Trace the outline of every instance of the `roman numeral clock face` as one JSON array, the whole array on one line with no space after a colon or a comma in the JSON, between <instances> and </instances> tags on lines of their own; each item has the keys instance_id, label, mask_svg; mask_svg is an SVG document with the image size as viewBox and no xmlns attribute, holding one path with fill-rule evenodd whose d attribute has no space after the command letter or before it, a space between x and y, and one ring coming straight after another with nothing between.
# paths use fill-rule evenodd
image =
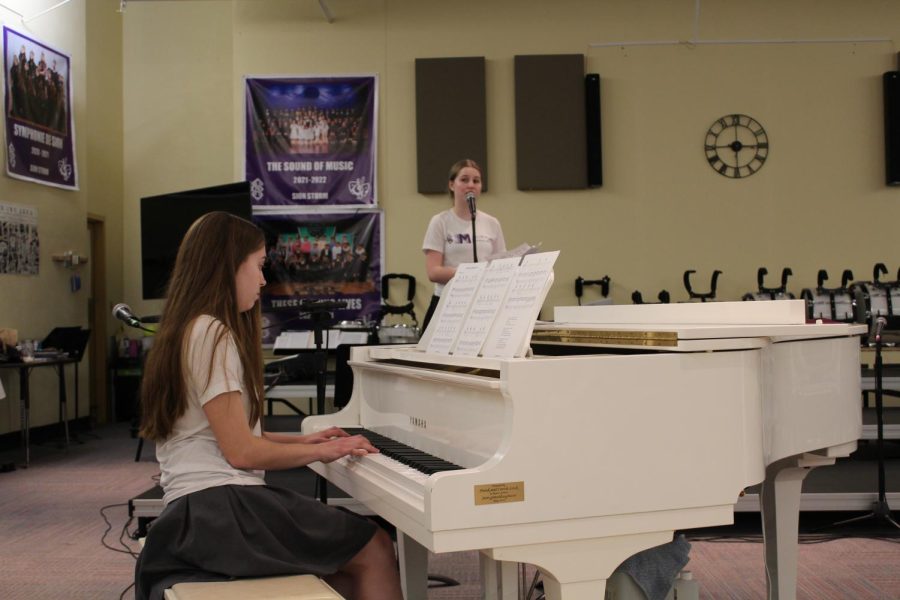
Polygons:
<instances>
[{"instance_id":1,"label":"roman numeral clock face","mask_svg":"<svg viewBox=\"0 0 900 600\"><path fill-rule=\"evenodd\" d=\"M739 114L731 114L717 119L707 131L704 148L707 160L711 167L723 176L736 179L750 176L757 172L765 162L769 152L769 142L766 132L760 123L747 115Z\"/></svg>"}]
</instances>

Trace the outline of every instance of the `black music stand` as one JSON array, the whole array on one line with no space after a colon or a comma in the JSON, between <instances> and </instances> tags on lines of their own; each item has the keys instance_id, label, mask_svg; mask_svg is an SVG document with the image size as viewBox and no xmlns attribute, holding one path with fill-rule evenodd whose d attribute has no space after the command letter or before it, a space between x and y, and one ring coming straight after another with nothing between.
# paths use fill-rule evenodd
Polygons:
<instances>
[{"instance_id":1,"label":"black music stand","mask_svg":"<svg viewBox=\"0 0 900 600\"><path fill-rule=\"evenodd\" d=\"M883 365L882 352L883 334L875 324L877 319L873 323L874 334L875 362L874 361L877 437L878 495L870 513L833 523L835 526L858 522L871 519L889 524L900 530L900 525L893 519L886 495L886 485L883 424L884 420L883 411Z\"/></svg>"},{"instance_id":2,"label":"black music stand","mask_svg":"<svg viewBox=\"0 0 900 600\"><path fill-rule=\"evenodd\" d=\"M90 336L90 329L85 329L79 326L71 326L67 327L56 327L41 341L42 352L52 351L54 350L64 354L73 359L75 394L74 398L75 416L76 421L78 417L78 410L79 364L84 355ZM74 441L81 442L77 438L77 433L73 432ZM93 437L98 437L91 433Z\"/></svg>"},{"instance_id":3,"label":"black music stand","mask_svg":"<svg viewBox=\"0 0 900 600\"><path fill-rule=\"evenodd\" d=\"M327 356L327 350L323 344L323 332L328 321L333 318L332 311L346 308L346 303L337 301L317 300L319 301L305 301L300 304L301 313L308 313L313 329L315 349L314 353L317 414L322 415L325 411ZM321 502L327 504L327 484L321 476L316 475L316 486L317 494Z\"/></svg>"}]
</instances>

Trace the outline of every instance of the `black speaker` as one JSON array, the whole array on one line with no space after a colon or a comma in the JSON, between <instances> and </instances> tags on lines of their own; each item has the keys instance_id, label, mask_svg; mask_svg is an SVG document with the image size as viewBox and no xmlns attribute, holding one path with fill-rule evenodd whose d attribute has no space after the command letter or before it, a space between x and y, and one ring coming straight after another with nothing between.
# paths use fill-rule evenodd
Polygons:
<instances>
[{"instance_id":1,"label":"black speaker","mask_svg":"<svg viewBox=\"0 0 900 600\"><path fill-rule=\"evenodd\" d=\"M514 55L516 151L516 166L517 188L521 190L545 190L586 189L588 180L585 135L584 87L585 68L583 54L562 54L558 55Z\"/></svg>"},{"instance_id":2,"label":"black speaker","mask_svg":"<svg viewBox=\"0 0 900 600\"><path fill-rule=\"evenodd\" d=\"M598 74L590 73L585 76L586 127L588 186L597 187L602 185L601 123L600 112L600 78Z\"/></svg>"},{"instance_id":3,"label":"black speaker","mask_svg":"<svg viewBox=\"0 0 900 600\"><path fill-rule=\"evenodd\" d=\"M485 57L462 57L458 58L421 58L415 60L417 189L422 194L434 193L448 194L448 169L457 161L464 158L475 160L482 168L482 192L488 192L489 168L487 161ZM464 85L449 85L448 82L464 82Z\"/></svg>"},{"instance_id":4,"label":"black speaker","mask_svg":"<svg viewBox=\"0 0 900 600\"><path fill-rule=\"evenodd\" d=\"M884 124L886 181L887 185L900 185L900 71L890 71L883 73L884 112Z\"/></svg>"}]
</instances>

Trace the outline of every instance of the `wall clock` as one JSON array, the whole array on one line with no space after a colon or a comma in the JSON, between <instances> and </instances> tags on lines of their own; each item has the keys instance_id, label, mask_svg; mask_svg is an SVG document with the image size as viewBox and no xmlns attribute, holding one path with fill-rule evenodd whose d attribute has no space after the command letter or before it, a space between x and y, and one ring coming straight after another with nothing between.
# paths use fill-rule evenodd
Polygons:
<instances>
[{"instance_id":1,"label":"wall clock","mask_svg":"<svg viewBox=\"0 0 900 600\"><path fill-rule=\"evenodd\" d=\"M769 152L769 141L763 126L753 118L742 114L730 114L717 119L709 128L706 134L704 149L707 160L711 167L723 176L736 179L750 176L758 171L765 162Z\"/></svg>"}]
</instances>

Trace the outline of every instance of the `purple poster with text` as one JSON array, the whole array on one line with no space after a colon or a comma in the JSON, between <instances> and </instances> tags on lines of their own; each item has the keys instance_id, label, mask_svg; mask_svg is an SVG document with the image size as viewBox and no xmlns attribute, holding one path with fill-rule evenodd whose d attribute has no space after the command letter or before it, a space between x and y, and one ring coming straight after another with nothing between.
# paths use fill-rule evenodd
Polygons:
<instances>
[{"instance_id":1,"label":"purple poster with text","mask_svg":"<svg viewBox=\"0 0 900 600\"><path fill-rule=\"evenodd\" d=\"M4 26L4 54L7 173L12 177L72 190L78 189L74 147L74 128L71 104L71 79L70 58L61 52Z\"/></svg>"},{"instance_id":2,"label":"purple poster with text","mask_svg":"<svg viewBox=\"0 0 900 600\"><path fill-rule=\"evenodd\" d=\"M247 78L245 89L246 128L245 137L245 179L250 182L254 207L266 207L336 205L375 205L377 81L374 76Z\"/></svg>"}]
</instances>

